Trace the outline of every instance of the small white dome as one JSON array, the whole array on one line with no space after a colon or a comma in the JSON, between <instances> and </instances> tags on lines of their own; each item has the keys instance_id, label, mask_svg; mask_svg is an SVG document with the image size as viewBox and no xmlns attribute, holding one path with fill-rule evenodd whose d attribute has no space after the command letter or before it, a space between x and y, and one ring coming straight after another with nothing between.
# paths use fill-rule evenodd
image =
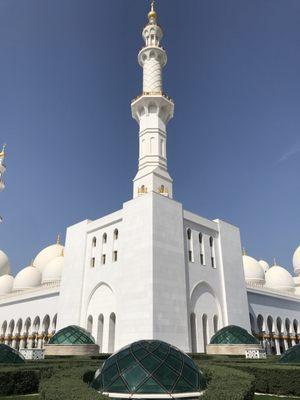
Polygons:
<instances>
[{"instance_id":1,"label":"small white dome","mask_svg":"<svg viewBox=\"0 0 300 400\"><path fill-rule=\"evenodd\" d=\"M265 281L265 276L263 268L258 261L251 257L246 255L243 255L243 264L244 268L245 280L250 282L257 283L262 283L262 285Z\"/></svg>"},{"instance_id":2,"label":"small white dome","mask_svg":"<svg viewBox=\"0 0 300 400\"><path fill-rule=\"evenodd\" d=\"M47 264L51 261L57 257L61 256L63 254L64 246L61 245L57 243L57 244L52 245L47 247L40 252L36 257L33 264L37 267L38 270L43 271Z\"/></svg>"},{"instance_id":3,"label":"small white dome","mask_svg":"<svg viewBox=\"0 0 300 400\"><path fill-rule=\"evenodd\" d=\"M4 295L9 293L12 292L14 280L13 276L8 275L4 275L0 277L0 295Z\"/></svg>"},{"instance_id":4,"label":"small white dome","mask_svg":"<svg viewBox=\"0 0 300 400\"><path fill-rule=\"evenodd\" d=\"M14 280L13 290L20 290L32 288L39 286L41 283L42 275L40 271L35 267L31 266L28 266L20 271L16 276Z\"/></svg>"},{"instance_id":5,"label":"small white dome","mask_svg":"<svg viewBox=\"0 0 300 400\"><path fill-rule=\"evenodd\" d=\"M266 274L266 287L273 289L287 291L294 292L295 284L295 283L292 276L286 269L279 266L275 265L268 270Z\"/></svg>"},{"instance_id":6,"label":"small white dome","mask_svg":"<svg viewBox=\"0 0 300 400\"><path fill-rule=\"evenodd\" d=\"M60 281L61 279L62 272L64 263L64 256L60 256L55 258L47 264L43 271L42 276L42 283L45 283L55 281Z\"/></svg>"},{"instance_id":7,"label":"small white dome","mask_svg":"<svg viewBox=\"0 0 300 400\"><path fill-rule=\"evenodd\" d=\"M259 263L262 267L265 273L269 270L270 266L269 265L265 260L260 260Z\"/></svg>"},{"instance_id":8,"label":"small white dome","mask_svg":"<svg viewBox=\"0 0 300 400\"><path fill-rule=\"evenodd\" d=\"M0 276L5 275L10 273L10 269L9 260L7 256L4 252L0 250Z\"/></svg>"},{"instance_id":9,"label":"small white dome","mask_svg":"<svg viewBox=\"0 0 300 400\"><path fill-rule=\"evenodd\" d=\"M294 270L296 275L300 275L300 245L296 250L293 257L293 264Z\"/></svg>"}]
</instances>

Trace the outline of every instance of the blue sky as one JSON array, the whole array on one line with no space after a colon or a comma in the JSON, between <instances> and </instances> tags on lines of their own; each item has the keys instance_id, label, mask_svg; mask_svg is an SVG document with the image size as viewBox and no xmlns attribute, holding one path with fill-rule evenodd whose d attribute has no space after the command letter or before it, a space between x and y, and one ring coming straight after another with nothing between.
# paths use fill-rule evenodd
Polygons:
<instances>
[{"instance_id":1,"label":"blue sky","mask_svg":"<svg viewBox=\"0 0 300 400\"><path fill-rule=\"evenodd\" d=\"M26 266L40 249L54 242L58 231L64 236L66 227L86 218L95 219L120 208L132 195L132 180L137 170L138 148L138 127L130 112L130 100L141 92L142 76L137 61L137 54L142 45L141 30L146 21L148 1L139 0L0 0L0 142L7 142L7 157L6 190L0 194L0 211L5 221L0 227L0 246L10 257L14 273ZM300 188L299 170L300 164L300 30L299 26L300 0L159 0L157 6L160 22L165 31L164 46L168 52L169 62L164 72L164 89L176 102L175 116L168 127L168 154L169 170L174 180L174 197L188 209L210 219L221 218L240 227L243 244L251 255L271 261L275 256L279 264L290 268L293 251L300 242L300 215L299 210Z\"/></svg>"}]
</instances>

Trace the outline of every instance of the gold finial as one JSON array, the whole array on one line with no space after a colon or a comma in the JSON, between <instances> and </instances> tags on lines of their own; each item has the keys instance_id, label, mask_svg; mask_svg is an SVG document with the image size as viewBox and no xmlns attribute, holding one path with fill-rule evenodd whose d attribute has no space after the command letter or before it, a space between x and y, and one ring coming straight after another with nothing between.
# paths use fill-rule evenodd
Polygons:
<instances>
[{"instance_id":1,"label":"gold finial","mask_svg":"<svg viewBox=\"0 0 300 400\"><path fill-rule=\"evenodd\" d=\"M32 259L31 262L30 266L32 267L36 267L34 265L34 259Z\"/></svg>"},{"instance_id":2,"label":"gold finial","mask_svg":"<svg viewBox=\"0 0 300 400\"><path fill-rule=\"evenodd\" d=\"M275 256L274 259L274 266L277 266L277 262Z\"/></svg>"},{"instance_id":3,"label":"gold finial","mask_svg":"<svg viewBox=\"0 0 300 400\"><path fill-rule=\"evenodd\" d=\"M0 157L5 157L5 153L6 147L8 145L4 144L2 148L2 151L0 153Z\"/></svg>"},{"instance_id":4,"label":"gold finial","mask_svg":"<svg viewBox=\"0 0 300 400\"><path fill-rule=\"evenodd\" d=\"M155 23L156 21L157 15L154 9L155 1L156 0L151 0L151 10L148 15L149 22L151 23Z\"/></svg>"},{"instance_id":5,"label":"gold finial","mask_svg":"<svg viewBox=\"0 0 300 400\"><path fill-rule=\"evenodd\" d=\"M242 251L244 257L245 256L247 255L247 251L245 247L244 247Z\"/></svg>"},{"instance_id":6,"label":"gold finial","mask_svg":"<svg viewBox=\"0 0 300 400\"><path fill-rule=\"evenodd\" d=\"M60 233L59 235L58 233L57 238L56 244L59 245L60 245Z\"/></svg>"},{"instance_id":7,"label":"gold finial","mask_svg":"<svg viewBox=\"0 0 300 400\"><path fill-rule=\"evenodd\" d=\"M64 248L62 248L61 253L61 257L64 257Z\"/></svg>"}]
</instances>

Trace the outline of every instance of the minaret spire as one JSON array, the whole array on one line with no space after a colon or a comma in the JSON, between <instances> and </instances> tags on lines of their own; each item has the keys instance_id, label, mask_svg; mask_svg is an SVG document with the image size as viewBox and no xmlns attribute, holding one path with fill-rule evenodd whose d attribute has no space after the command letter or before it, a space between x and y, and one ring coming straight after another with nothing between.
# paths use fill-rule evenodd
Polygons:
<instances>
[{"instance_id":1,"label":"minaret spire","mask_svg":"<svg viewBox=\"0 0 300 400\"><path fill-rule=\"evenodd\" d=\"M2 191L5 187L3 179L4 172L6 171L5 163L6 149L6 144L4 144L2 148L2 151L0 151L0 191Z\"/></svg>"},{"instance_id":2,"label":"minaret spire","mask_svg":"<svg viewBox=\"0 0 300 400\"><path fill-rule=\"evenodd\" d=\"M134 197L150 192L154 192L173 198L172 180L167 169L167 160L166 151L167 135L166 130L168 121L173 117L174 107L173 101L167 96L163 92L162 71L167 62L167 55L160 43L163 37L163 32L161 28L157 23L157 14L154 8L154 0L151 0L151 9L148 15L148 22L143 31L143 38L146 44L139 53L138 58L139 63L143 70L143 89L142 94L132 102L131 106L133 118L137 121L140 127L139 136L139 165L138 172L134 180L134 188L133 193Z\"/></svg>"}]
</instances>

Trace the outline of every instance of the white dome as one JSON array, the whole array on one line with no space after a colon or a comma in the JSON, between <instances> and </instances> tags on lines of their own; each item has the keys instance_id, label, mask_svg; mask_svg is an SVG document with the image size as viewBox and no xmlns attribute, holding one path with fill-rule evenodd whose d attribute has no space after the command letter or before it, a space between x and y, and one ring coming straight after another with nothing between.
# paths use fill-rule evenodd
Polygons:
<instances>
[{"instance_id":1,"label":"white dome","mask_svg":"<svg viewBox=\"0 0 300 400\"><path fill-rule=\"evenodd\" d=\"M0 276L3 275L9 274L10 273L10 269L9 260L7 256L4 252L0 250Z\"/></svg>"},{"instance_id":2,"label":"white dome","mask_svg":"<svg viewBox=\"0 0 300 400\"><path fill-rule=\"evenodd\" d=\"M62 272L64 263L64 256L60 256L55 258L47 264L42 273L42 283L45 283L55 281L60 281L61 279Z\"/></svg>"},{"instance_id":3,"label":"white dome","mask_svg":"<svg viewBox=\"0 0 300 400\"><path fill-rule=\"evenodd\" d=\"M260 260L259 263L262 267L265 273L269 270L270 266L269 265L265 260Z\"/></svg>"},{"instance_id":4,"label":"white dome","mask_svg":"<svg viewBox=\"0 0 300 400\"><path fill-rule=\"evenodd\" d=\"M35 267L31 266L28 266L19 272L16 276L14 280L13 290L20 290L32 288L39 286L41 283L42 275L40 271Z\"/></svg>"},{"instance_id":5,"label":"white dome","mask_svg":"<svg viewBox=\"0 0 300 400\"><path fill-rule=\"evenodd\" d=\"M8 275L4 275L0 277L0 295L4 295L9 293L12 292L14 280L13 276Z\"/></svg>"},{"instance_id":6,"label":"white dome","mask_svg":"<svg viewBox=\"0 0 300 400\"><path fill-rule=\"evenodd\" d=\"M300 245L296 250L293 257L293 264L294 270L296 275L300 275Z\"/></svg>"},{"instance_id":7,"label":"white dome","mask_svg":"<svg viewBox=\"0 0 300 400\"><path fill-rule=\"evenodd\" d=\"M295 284L295 283L292 276L291 275L286 269L279 266L275 265L268 270L266 274L266 287L279 290L294 292Z\"/></svg>"},{"instance_id":8,"label":"white dome","mask_svg":"<svg viewBox=\"0 0 300 400\"><path fill-rule=\"evenodd\" d=\"M244 268L245 280L250 282L263 284L265 281L265 276L263 268L258 261L251 257L246 255L243 255L243 264Z\"/></svg>"},{"instance_id":9,"label":"white dome","mask_svg":"<svg viewBox=\"0 0 300 400\"><path fill-rule=\"evenodd\" d=\"M50 246L49 246L42 250L36 257L33 264L36 266L38 270L43 271L47 264L54 259L62 255L64 248L65 247L59 244L55 244Z\"/></svg>"}]
</instances>

